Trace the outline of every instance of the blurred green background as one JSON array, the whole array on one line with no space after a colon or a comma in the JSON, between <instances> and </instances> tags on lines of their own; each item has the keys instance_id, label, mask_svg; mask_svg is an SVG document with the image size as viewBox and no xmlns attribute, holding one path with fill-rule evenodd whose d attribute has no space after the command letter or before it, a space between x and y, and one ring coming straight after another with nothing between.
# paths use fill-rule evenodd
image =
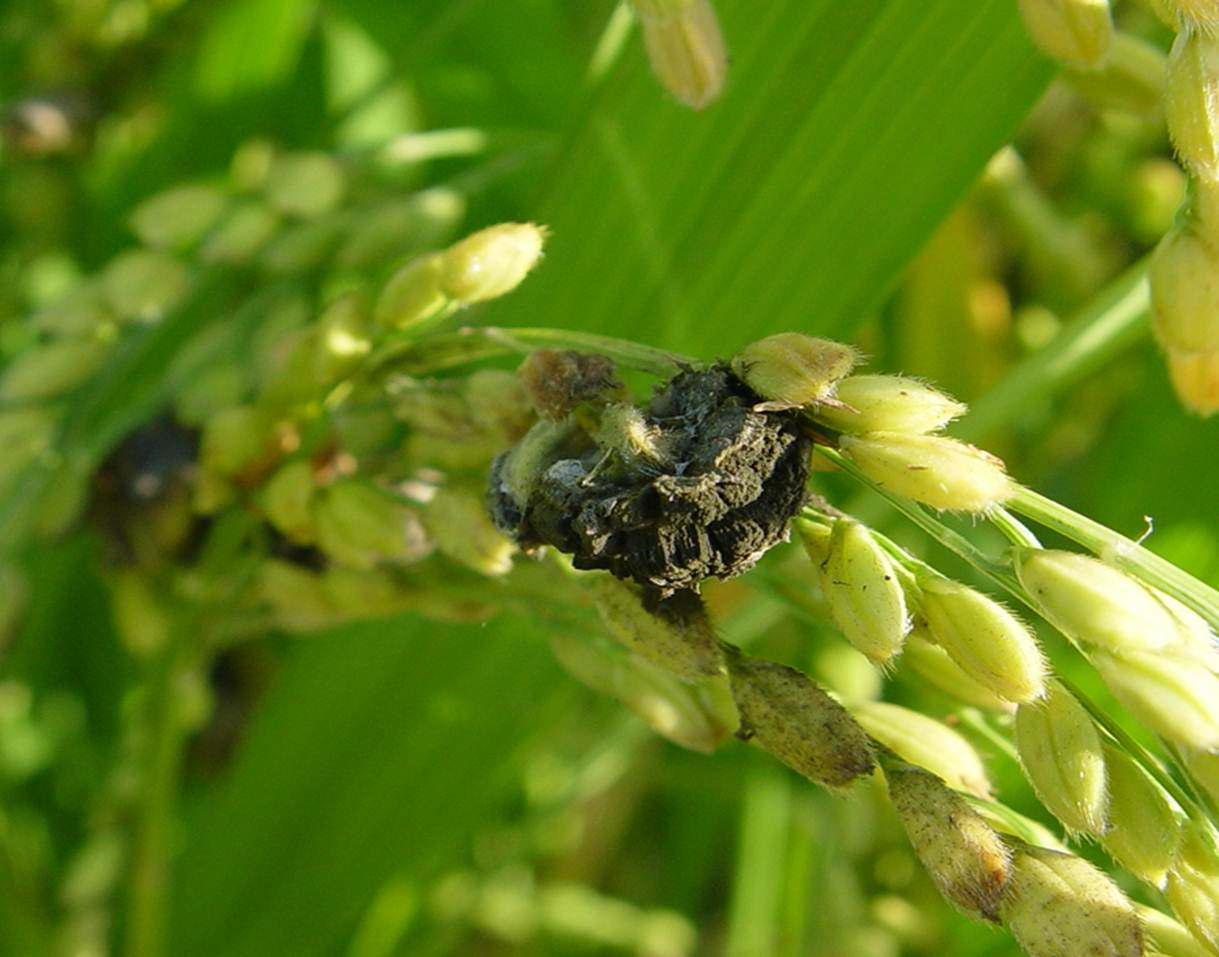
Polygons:
<instances>
[{"instance_id":1,"label":"blurred green background","mask_svg":"<svg viewBox=\"0 0 1219 957\"><path fill-rule=\"evenodd\" d=\"M477 320L591 330L714 358L772 331L799 330L860 343L875 369L923 375L981 406L973 438L1004 454L1017 478L1132 536L1154 515L1152 548L1219 585L1213 470L1219 427L1182 414L1138 316L1119 337L1027 380L1012 372L1061 347L1060 331L1156 242L1181 196L1160 121L1109 112L1062 84L1025 38L1012 0L719 0L732 62L723 100L696 114L675 103L653 81L637 35L612 29L614 2L590 0L7 0L0 4L0 99L9 117L0 165L0 364L38 337L25 318L133 243L127 216L137 202L179 181L224 174L236 149L253 137L353 156L397 143L422 152L401 174L408 186L451 184L465 199L461 232L506 219L535 219L554 230L545 262L521 289ZM271 634L223 660L212 676L213 715L184 756L181 805L166 824L173 863L165 921L173 957L590 953L972 957L1016 953L1008 938L951 914L921 874L880 794L829 797L742 745L702 757L663 743L611 701L595 698L558 670L535 618L506 614L480 625L441 624L408 614L303 638ZM90 840L134 675L112 624L96 532L32 542L8 525L3 551L27 569L29 608L0 658L0 954L122 952L123 919L80 905L125 866L116 850ZM725 588L713 596L727 633L850 689L870 683L828 629L765 597ZM151 415L173 353L172 340L86 420L103 446ZM70 117L70 143L48 150L31 140L21 110L48 96ZM1008 802L1045 821L1009 758L994 755L991 768ZM898 675L886 696L943 716L952 708ZM929 550L873 501L851 502L913 548ZM105 925L76 946L59 943L69 914ZM1131 5L1126 26L1165 43L1147 15ZM448 148L430 149L427 131L452 131Z\"/></svg>"}]
</instances>

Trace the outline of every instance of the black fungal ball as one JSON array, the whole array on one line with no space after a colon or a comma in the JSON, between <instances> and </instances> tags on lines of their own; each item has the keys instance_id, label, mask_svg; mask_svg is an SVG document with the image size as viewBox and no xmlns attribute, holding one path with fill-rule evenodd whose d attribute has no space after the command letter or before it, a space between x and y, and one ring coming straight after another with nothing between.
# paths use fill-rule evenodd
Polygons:
<instances>
[{"instance_id":1,"label":"black fungal ball","mask_svg":"<svg viewBox=\"0 0 1219 957\"><path fill-rule=\"evenodd\" d=\"M766 550L785 538L787 523L804 501L811 446L794 411L756 411L762 400L723 364L704 370L682 370L663 386L637 419L653 454L630 455L628 442L588 438L582 447L538 463L523 501L514 497L506 482L514 449L497 458L491 473L489 508L497 524L526 548L547 544L572 555L576 568L603 569L665 595L697 587L705 577L728 578L750 569Z\"/></svg>"}]
</instances>

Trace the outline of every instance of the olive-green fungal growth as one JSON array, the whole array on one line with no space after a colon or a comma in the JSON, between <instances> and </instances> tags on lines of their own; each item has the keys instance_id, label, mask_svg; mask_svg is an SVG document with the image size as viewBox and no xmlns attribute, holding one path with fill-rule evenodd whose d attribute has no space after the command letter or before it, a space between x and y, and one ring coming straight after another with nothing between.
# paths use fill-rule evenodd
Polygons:
<instances>
[{"instance_id":1,"label":"olive-green fungal growth","mask_svg":"<svg viewBox=\"0 0 1219 957\"><path fill-rule=\"evenodd\" d=\"M532 374L525 384L542 415L551 415L577 396L585 397L556 428L568 427L566 447L552 446L548 457L543 424L494 462L488 484L488 506L498 525L527 551L548 545L572 556L577 569L603 569L664 595L697 588L708 578L731 578L750 570L769 548L787 539L787 527L806 499L811 441L797 412L769 408L723 364L681 370L655 392L650 402L631 413L615 401L606 406L602 386L590 391L569 386L535 388ZM565 362L561 353L538 365L559 370L571 367L580 381L593 365Z\"/></svg>"},{"instance_id":2,"label":"olive-green fungal growth","mask_svg":"<svg viewBox=\"0 0 1219 957\"><path fill-rule=\"evenodd\" d=\"M889 492L912 499L939 510L983 513L1008 499L1016 489L999 458L973 446L948 437L894 432L873 432L859 435L843 435L840 440L840 447L867 477Z\"/></svg>"},{"instance_id":3,"label":"olive-green fungal growth","mask_svg":"<svg viewBox=\"0 0 1219 957\"><path fill-rule=\"evenodd\" d=\"M1132 904L1121 890L1104 874L1086 861L1072 854L1021 845L1013 850L1011 883L1002 901L1001 915L1005 924L1030 957L1079 957L1084 954L1099 957L1142 957L1144 950L1142 927Z\"/></svg>"},{"instance_id":4,"label":"olive-green fungal growth","mask_svg":"<svg viewBox=\"0 0 1219 957\"><path fill-rule=\"evenodd\" d=\"M679 677L690 680L723 674L724 662L717 637L698 596L688 591L677 593L666 600L647 595L638 587L605 574L592 574L585 581L585 586L611 635L629 649L661 668Z\"/></svg>"},{"instance_id":5,"label":"olive-green fungal growth","mask_svg":"<svg viewBox=\"0 0 1219 957\"><path fill-rule=\"evenodd\" d=\"M1102 845L1122 866L1141 879L1155 886L1163 886L1176 855L1181 827L1179 812L1160 786L1123 751L1108 744L1105 748L1105 758L1109 787L1109 828L1101 838Z\"/></svg>"},{"instance_id":6,"label":"olive-green fungal growth","mask_svg":"<svg viewBox=\"0 0 1219 957\"><path fill-rule=\"evenodd\" d=\"M838 383L835 396L839 404L820 407L815 412L816 419L835 429L853 434L880 431L919 434L936 432L967 411L967 407L940 391L916 379L892 375L851 375Z\"/></svg>"},{"instance_id":7,"label":"olive-green fungal growth","mask_svg":"<svg viewBox=\"0 0 1219 957\"><path fill-rule=\"evenodd\" d=\"M981 757L965 737L942 722L902 706L880 701L868 701L851 705L850 710L865 731L904 760L929 771L941 778L952 789L987 798L991 792L991 784Z\"/></svg>"},{"instance_id":8,"label":"olive-green fungal growth","mask_svg":"<svg viewBox=\"0 0 1219 957\"><path fill-rule=\"evenodd\" d=\"M886 767L885 774L892 803L921 862L942 894L969 915L994 922L998 921L1000 908L1010 876L1010 853L1002 838L965 800L931 773L906 766Z\"/></svg>"},{"instance_id":9,"label":"olive-green fungal growth","mask_svg":"<svg viewBox=\"0 0 1219 957\"><path fill-rule=\"evenodd\" d=\"M829 605L832 619L848 640L874 664L884 666L900 652L910 624L904 591L892 559L865 526L849 519L839 519L834 524L825 561L817 566L822 591Z\"/></svg>"},{"instance_id":10,"label":"olive-green fungal growth","mask_svg":"<svg viewBox=\"0 0 1219 957\"><path fill-rule=\"evenodd\" d=\"M727 660L732 691L740 714L740 736L753 740L784 763L812 781L831 788L843 788L874 769L872 748L865 732L842 706L804 674L790 667L734 653Z\"/></svg>"},{"instance_id":11,"label":"olive-green fungal growth","mask_svg":"<svg viewBox=\"0 0 1219 957\"><path fill-rule=\"evenodd\" d=\"M978 591L947 579L929 576L920 580L922 613L933 638L968 675L998 696L1012 702L1021 703L1037 699L1044 693L1046 666L1041 650L1031 630L1004 606Z\"/></svg>"},{"instance_id":12,"label":"olive-green fungal growth","mask_svg":"<svg viewBox=\"0 0 1219 957\"><path fill-rule=\"evenodd\" d=\"M1050 681L1043 699L1021 705L1016 714L1015 739L1022 766L1039 799L1068 829L1090 835L1101 835L1107 828L1109 798L1104 747L1092 718L1072 694L1055 681Z\"/></svg>"},{"instance_id":13,"label":"olive-green fungal growth","mask_svg":"<svg viewBox=\"0 0 1219 957\"><path fill-rule=\"evenodd\" d=\"M762 398L779 406L796 408L811 406L831 399L838 383L849 374L859 360L858 353L852 347L832 340L813 337L798 333L779 333L749 344L731 362L732 371Z\"/></svg>"}]
</instances>

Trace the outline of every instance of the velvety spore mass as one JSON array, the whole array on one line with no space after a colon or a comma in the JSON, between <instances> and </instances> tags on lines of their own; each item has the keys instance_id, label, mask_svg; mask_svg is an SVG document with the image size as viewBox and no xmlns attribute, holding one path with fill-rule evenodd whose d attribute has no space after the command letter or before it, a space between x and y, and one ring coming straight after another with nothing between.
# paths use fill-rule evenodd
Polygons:
<instances>
[{"instance_id":1,"label":"velvety spore mass","mask_svg":"<svg viewBox=\"0 0 1219 957\"><path fill-rule=\"evenodd\" d=\"M500 457L491 469L490 509L498 524L525 548L548 544L574 556L576 567L605 569L665 594L696 587L705 577L727 578L748 570L766 550L784 538L787 524L804 499L811 445L793 411L757 411L762 400L722 364L703 370L683 370L664 385L642 411L638 427L653 454L624 454L621 444L590 438L580 452L539 464L540 471L525 501L514 500L504 480L512 450Z\"/></svg>"}]
</instances>

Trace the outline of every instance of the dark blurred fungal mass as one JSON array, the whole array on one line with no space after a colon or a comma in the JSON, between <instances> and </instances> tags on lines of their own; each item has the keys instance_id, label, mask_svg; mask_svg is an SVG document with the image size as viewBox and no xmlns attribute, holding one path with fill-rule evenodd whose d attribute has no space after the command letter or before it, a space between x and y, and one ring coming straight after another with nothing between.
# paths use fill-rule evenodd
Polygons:
<instances>
[{"instance_id":1,"label":"dark blurred fungal mass","mask_svg":"<svg viewBox=\"0 0 1219 957\"><path fill-rule=\"evenodd\" d=\"M619 578L634 580L661 597L697 587L704 578L729 578L750 569L766 550L785 538L787 523L804 501L811 446L794 411L757 411L762 400L723 364L704 370L683 370L662 386L645 408L610 404L573 417L571 428L549 443L530 440L552 425L544 424L493 463L489 492L489 508L498 526L526 549L548 544L573 556L576 568L608 570ZM530 476L520 479L523 459Z\"/></svg>"},{"instance_id":2,"label":"dark blurred fungal mass","mask_svg":"<svg viewBox=\"0 0 1219 957\"><path fill-rule=\"evenodd\" d=\"M625 387L618 379L613 361L598 354L561 350L535 350L522 365L518 373L523 386L540 416L551 421L560 421L583 402L603 400L612 397L626 397Z\"/></svg>"}]
</instances>

